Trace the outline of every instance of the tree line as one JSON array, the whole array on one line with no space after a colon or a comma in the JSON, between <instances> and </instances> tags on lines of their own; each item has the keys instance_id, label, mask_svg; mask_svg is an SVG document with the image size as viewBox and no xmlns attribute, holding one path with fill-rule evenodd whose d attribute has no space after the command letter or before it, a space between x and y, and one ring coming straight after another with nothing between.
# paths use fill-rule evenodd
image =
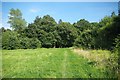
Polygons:
<instances>
[{"instance_id":1,"label":"tree line","mask_svg":"<svg viewBox=\"0 0 120 80\"><path fill-rule=\"evenodd\" d=\"M72 24L68 22L64 22L60 19L57 23L54 18L49 15L46 15L42 17L37 16L33 22L34 23L29 23L27 26L27 22L23 19L21 11L18 9L11 9L9 14L10 14L8 23L9 23L12 30L8 29L5 29L3 26L0 30L2 31L2 49L9 49L7 50L14 49L33 49L41 47L48 48L60 48L73 47L78 47L88 49L107 49L112 50L117 44L117 46L120 45L120 16L116 15L114 12L110 15L112 16L106 16L98 22L90 22L84 19L81 19L75 23Z\"/></svg>"}]
</instances>

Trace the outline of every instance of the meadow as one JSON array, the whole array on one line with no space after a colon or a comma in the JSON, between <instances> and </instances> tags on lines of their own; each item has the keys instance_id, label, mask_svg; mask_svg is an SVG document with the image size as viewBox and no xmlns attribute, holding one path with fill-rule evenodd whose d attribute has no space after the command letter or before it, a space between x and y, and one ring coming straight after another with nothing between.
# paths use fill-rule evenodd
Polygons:
<instances>
[{"instance_id":1,"label":"meadow","mask_svg":"<svg viewBox=\"0 0 120 80\"><path fill-rule=\"evenodd\" d=\"M119 65L120 45L120 14L119 9L113 9L118 6L117 3L84 3L84 6L81 6L81 3L59 3L53 2L52 5L48 3L27 3L27 5L23 3L9 3L5 2L3 12L6 16L3 15L3 19L6 18L5 23L3 23L9 25L9 26L4 25L0 28L2 40L2 46L1 44L2 52L2 72L2 77L5 78L118 78L120 75ZM33 14L27 10L31 10L31 5L44 10ZM51 10L55 11L55 15L51 15ZM89 13L92 12L92 14L87 15L83 13ZM111 10L106 10L109 6ZM39 6L45 4L47 6ZM94 11L99 8L101 10ZM64 11L65 14L60 14ZM102 4L105 7L101 7ZM30 14L24 17L26 14ZM94 18L95 20L90 21ZM95 18L92 16L96 16ZM5 17L8 16L8 18ZM0 67L1 69L1 64Z\"/></svg>"},{"instance_id":2,"label":"meadow","mask_svg":"<svg viewBox=\"0 0 120 80\"><path fill-rule=\"evenodd\" d=\"M109 54L110 52L109 51L91 50L87 51L83 50L79 50L71 48L39 48L37 49L26 49L8 50L2 50L2 71L3 78L105 78L110 76L106 76L104 72L105 72L100 66L100 65L98 66L99 65L95 63L96 60L101 64L103 63L99 60L102 60L109 58L110 55ZM86 54L86 58L84 55L81 54L85 53ZM88 53L88 56L92 56L91 57L87 57L87 55ZM97 59L98 57L101 58L102 59ZM105 53L103 56L102 53ZM91 54L93 53L94 55ZM98 56L97 55L98 53Z\"/></svg>"}]
</instances>

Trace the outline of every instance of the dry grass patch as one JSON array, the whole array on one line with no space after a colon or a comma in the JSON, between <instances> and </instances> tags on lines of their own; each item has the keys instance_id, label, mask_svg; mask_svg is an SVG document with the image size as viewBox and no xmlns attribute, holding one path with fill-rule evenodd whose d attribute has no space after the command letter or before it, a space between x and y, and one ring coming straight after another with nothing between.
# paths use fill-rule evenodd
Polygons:
<instances>
[{"instance_id":1,"label":"dry grass patch","mask_svg":"<svg viewBox=\"0 0 120 80\"><path fill-rule=\"evenodd\" d=\"M110 59L110 54L111 52L107 50L89 50L77 49L73 49L74 52L83 57L88 59L88 63L90 64L94 64L95 65L100 67L98 68L102 68L107 64L109 57Z\"/></svg>"}]
</instances>

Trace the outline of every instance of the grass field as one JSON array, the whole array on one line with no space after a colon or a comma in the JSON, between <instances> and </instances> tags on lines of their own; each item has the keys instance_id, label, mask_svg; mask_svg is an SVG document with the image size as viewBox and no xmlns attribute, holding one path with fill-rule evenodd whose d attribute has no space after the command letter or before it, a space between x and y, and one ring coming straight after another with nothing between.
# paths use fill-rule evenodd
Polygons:
<instances>
[{"instance_id":1,"label":"grass field","mask_svg":"<svg viewBox=\"0 0 120 80\"><path fill-rule=\"evenodd\" d=\"M2 64L3 72L2 70L3 76L3 78L101 78L106 77L104 73L103 73L96 67L88 63L90 61L86 58L83 57L85 56L80 56L80 55L75 53L72 49L68 48L51 48L47 49L45 48L42 48L38 49L29 49L23 50L25 49L11 50L3 50L2 55L2 60L3 66Z\"/></svg>"}]
</instances>

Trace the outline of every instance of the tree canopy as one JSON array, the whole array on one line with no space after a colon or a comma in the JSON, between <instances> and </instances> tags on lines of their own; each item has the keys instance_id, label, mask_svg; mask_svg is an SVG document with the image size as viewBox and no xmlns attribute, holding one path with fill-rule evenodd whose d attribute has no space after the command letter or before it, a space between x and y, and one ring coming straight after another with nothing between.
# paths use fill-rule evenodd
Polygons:
<instances>
[{"instance_id":1,"label":"tree canopy","mask_svg":"<svg viewBox=\"0 0 120 80\"><path fill-rule=\"evenodd\" d=\"M20 10L18 9L12 9L14 8L10 9L9 16L8 15L9 19L8 23L9 23L11 28L16 31L19 31L26 27L26 23L25 19L22 18L22 14Z\"/></svg>"},{"instance_id":2,"label":"tree canopy","mask_svg":"<svg viewBox=\"0 0 120 80\"><path fill-rule=\"evenodd\" d=\"M46 15L42 17L36 16L36 17L33 23L29 23L27 27L26 25L26 21L22 18L22 14L20 10L18 9L11 9L9 14L9 19L8 23L10 23L10 28L11 26L13 30L7 30L3 28L1 28L1 29L4 41L3 42L3 49L8 49L25 48L38 48L36 47L54 48L73 47L73 46L90 49L113 49L115 46L115 39L120 33L120 16L117 16L114 12L110 15L112 16L106 16L99 22L92 22L92 23L84 19L81 19L75 23L71 24L72 23L62 21L62 19L59 20L58 23L56 22L54 18L49 15ZM13 44L10 44L10 43L12 40L17 41ZM11 46L15 46L10 48L7 48L6 45ZM10 35L14 35L15 36L10 36ZM33 45L34 42L36 45ZM31 45L26 45L29 44ZM29 46L32 45L31 47ZM37 42L38 44L36 44ZM19 44L17 45L15 44ZM18 47L14 47L16 46Z\"/></svg>"}]
</instances>

